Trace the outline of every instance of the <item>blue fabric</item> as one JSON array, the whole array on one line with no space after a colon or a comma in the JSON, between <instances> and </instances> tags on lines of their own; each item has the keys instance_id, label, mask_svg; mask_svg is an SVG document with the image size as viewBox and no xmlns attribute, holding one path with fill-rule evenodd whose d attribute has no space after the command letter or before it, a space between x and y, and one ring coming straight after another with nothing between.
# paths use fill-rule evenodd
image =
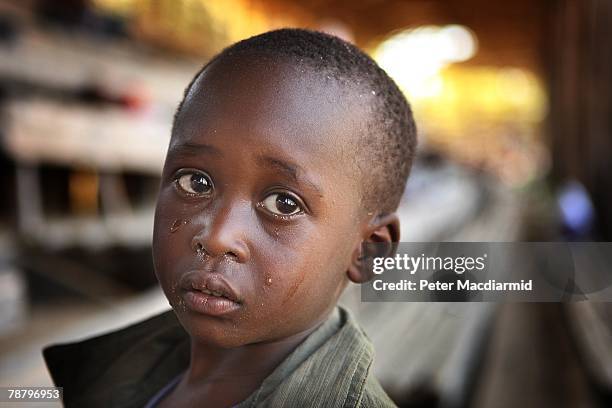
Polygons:
<instances>
[{"instance_id":1,"label":"blue fabric","mask_svg":"<svg viewBox=\"0 0 612 408\"><path fill-rule=\"evenodd\" d=\"M161 389L149 400L145 406L145 408L155 408L163 398L164 398L177 386L184 374L185 373L181 373L172 380Z\"/></svg>"}]
</instances>

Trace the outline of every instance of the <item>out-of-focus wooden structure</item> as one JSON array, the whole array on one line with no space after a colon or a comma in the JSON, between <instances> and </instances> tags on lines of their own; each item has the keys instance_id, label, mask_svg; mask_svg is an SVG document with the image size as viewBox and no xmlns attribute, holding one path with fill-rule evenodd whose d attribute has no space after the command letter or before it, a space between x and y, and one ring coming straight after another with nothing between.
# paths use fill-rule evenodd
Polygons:
<instances>
[{"instance_id":1,"label":"out-of-focus wooden structure","mask_svg":"<svg viewBox=\"0 0 612 408\"><path fill-rule=\"evenodd\" d=\"M555 180L578 179L587 187L597 211L598 239L612 239L612 137L612 0L516 0L509 2L482 0L267 0L209 0L210 7L246 22L250 16L290 16L276 21L277 25L297 25L317 29L333 27L346 30L357 44L367 49L397 30L426 25L462 24L474 31L478 40L478 54L462 64L521 67L536 73L547 83L550 109L545 132L551 152ZM560 405L585 402L571 387L579 382L570 376L582 374L575 361L567 363L567 355L580 355L588 373L605 393L612 394L611 354L612 330L610 309L605 305L571 308L567 314L537 305L507 309L500 317L487 305L418 304L362 304L355 291L344 299L350 302L380 351L377 374L397 401L431 407L468 405L476 380L481 389L481 401L495 401L496 406L517 406L531 397L503 391L521 390L520 368L541 366L531 385L546 403L552 394ZM197 49L202 60L219 50L233 34L215 26L206 8L194 1L158 0L135 0L135 37L175 53L142 56L132 48L116 50L114 44L106 50L85 40L45 42L53 38L25 37L23 53L7 47L0 68L12 76L33 74L40 82L60 80L65 87L77 80L102 71L109 83L117 83L117 70L138 77L148 76L161 101L167 98L172 109L196 65L176 68L175 51L192 52ZM79 107L59 113L57 103L14 103L6 111L20 117L13 125L5 147L18 161L50 161L72 166L75 156L102 172L134 170L157 174L173 109L153 110L151 116ZM403 210L415 220L429 234L437 225L447 236L411 236L415 239L511 240L519 238L517 215L500 205L465 204L466 190L448 198L449 188L444 187L445 196L436 191L435 198L453 211L447 219L428 203L421 213L412 208ZM100 242L148 244L150 229L135 227L122 218L96 224L112 232L104 235L96 227L94 236L105 238ZM83 245L89 241L80 232L70 235L66 223L56 223L61 229L48 227L35 216L24 231L59 246L62 240ZM16 173L25 193L21 210L37 210L35 195L27 191L37 180L30 168L33 163L21 163ZM100 294L102 285L64 267L51 268L43 261L45 268L80 283L80 292ZM493 379L489 385L479 372L494 317L499 322L489 370L483 372ZM93 126L69 132L61 126L87 117ZM100 176L100 189L117 196L112 177ZM129 129L141 129L141 134L119 147L116 139L129 138ZM570 386L561 394L540 385L552 383ZM39 69L55 58L63 69ZM188 17L188 26L177 26L170 18ZM75 153L67 147L80 147L87 139L90 135L93 143ZM509 199L492 194L488 201L509 204ZM59 146L70 153L68 159L52 154ZM153 117L160 120L157 127L138 124ZM567 322L576 341L571 345L563 324ZM258 13L231 10L238 3ZM572 368L571 374L558 374L553 368ZM103 134L91 130L112 123ZM12 0L12 5L41 3L33 0L22 2ZM132 144L153 148L146 154ZM117 234L116 223L131 234ZM165 71L160 58L173 62ZM181 38L198 42L180 46ZM90 2L77 0L68 3L82 6ZM53 231L60 231L57 239L48 240ZM521 365L519 360L531 356L533 360ZM462 230L457 220L471 223ZM98 144L104 140L110 141L104 150ZM135 213L127 212L127 219L135 221ZM398 320L386 321L380 317L392 316ZM194 28L192 36L181 34ZM46 111L48 120L39 124ZM73 53L71 62L64 52ZM515 362L509 369L504 363ZM448 234L455 227L459 232Z\"/></svg>"},{"instance_id":2,"label":"out-of-focus wooden structure","mask_svg":"<svg viewBox=\"0 0 612 408\"><path fill-rule=\"evenodd\" d=\"M612 2L605 0L562 0L553 2L550 44L546 60L551 104L548 125L548 134L553 160L553 178L558 181L576 179L584 185L590 194L595 210L595 238L602 241L612 241ZM585 366L590 378L600 391L606 405L612 400L612 308L609 303L566 304L569 325L580 357Z\"/></svg>"},{"instance_id":3,"label":"out-of-focus wooden structure","mask_svg":"<svg viewBox=\"0 0 612 408\"><path fill-rule=\"evenodd\" d=\"M597 238L606 242L612 239L612 2L605 0L589 0L581 1L563 0L554 2L551 16L552 28L546 60L551 104L550 109L548 137L552 149L554 176L559 180L574 178L583 183L591 195L596 211Z\"/></svg>"},{"instance_id":4,"label":"out-of-focus wooden structure","mask_svg":"<svg viewBox=\"0 0 612 408\"><path fill-rule=\"evenodd\" d=\"M520 66L537 69L539 65L539 50L543 45L544 23L550 10L551 2L547 0L518 0L507 3L492 2L487 0L420 0L416 1L388 0L369 0L352 2L343 0L306 0L299 3L312 16L319 16L319 21L338 20L352 28L357 45L366 47L374 41L379 40L393 31L412 26L427 25L464 24L474 31L479 40L479 52L469 63L483 65L503 65ZM291 0L274 0L266 3L291 3Z\"/></svg>"}]
</instances>

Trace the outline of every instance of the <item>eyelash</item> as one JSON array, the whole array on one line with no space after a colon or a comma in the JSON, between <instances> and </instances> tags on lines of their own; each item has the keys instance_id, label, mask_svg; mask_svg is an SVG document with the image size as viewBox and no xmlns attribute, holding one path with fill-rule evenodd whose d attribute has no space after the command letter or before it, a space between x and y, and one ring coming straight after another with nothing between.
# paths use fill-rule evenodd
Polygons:
<instances>
[{"instance_id":1,"label":"eyelash","mask_svg":"<svg viewBox=\"0 0 612 408\"><path fill-rule=\"evenodd\" d=\"M308 212L308 208L300 197L296 194L285 189L275 189L266 193L263 199L256 204L257 208L264 212L269 216L277 220L286 221L284 222L290 221L294 218ZM215 186L209 174L201 170L187 168L178 170L173 177L173 183L177 191L182 195L191 198L210 198L214 193ZM286 196L298 206L299 210L298 212L291 214L281 214L275 213L266 208L265 201L274 195L281 195ZM206 193L200 194L187 191L180 183L182 177L192 175L202 174L210 183L210 193Z\"/></svg>"}]
</instances>

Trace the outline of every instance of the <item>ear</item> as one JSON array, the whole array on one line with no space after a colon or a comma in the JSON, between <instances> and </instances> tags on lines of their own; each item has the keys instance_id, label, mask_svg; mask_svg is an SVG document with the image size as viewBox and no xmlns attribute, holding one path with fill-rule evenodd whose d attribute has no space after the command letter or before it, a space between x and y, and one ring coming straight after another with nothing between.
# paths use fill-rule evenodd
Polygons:
<instances>
[{"instance_id":1,"label":"ear","mask_svg":"<svg viewBox=\"0 0 612 408\"><path fill-rule=\"evenodd\" d=\"M400 223L396 212L375 217L369 224L363 234L364 238L354 250L349 268L347 272L348 277L352 282L361 284L374 278L372 272L366 269L363 264L366 258L374 256L373 254L364 254L364 243L377 243L376 248L382 252L375 255L376 256L392 256L396 251L400 236Z\"/></svg>"}]
</instances>

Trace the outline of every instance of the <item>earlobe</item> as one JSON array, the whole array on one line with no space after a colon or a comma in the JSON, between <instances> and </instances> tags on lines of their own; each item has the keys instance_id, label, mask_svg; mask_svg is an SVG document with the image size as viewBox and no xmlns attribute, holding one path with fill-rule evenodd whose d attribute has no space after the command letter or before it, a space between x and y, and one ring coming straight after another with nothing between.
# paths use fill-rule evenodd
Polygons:
<instances>
[{"instance_id":1,"label":"earlobe","mask_svg":"<svg viewBox=\"0 0 612 408\"><path fill-rule=\"evenodd\" d=\"M400 236L400 224L398 216L394 213L390 213L374 218L366 228L363 241L354 249L350 265L347 271L347 276L352 282L360 284L368 281L373 278L373 274L370 268L366 268L364 263L369 258L376 256L391 256L395 253ZM364 253L364 251L369 252L373 253Z\"/></svg>"},{"instance_id":2,"label":"earlobe","mask_svg":"<svg viewBox=\"0 0 612 408\"><path fill-rule=\"evenodd\" d=\"M363 266L365 260L363 255L363 245L360 243L354 251L351 259L351 263L347 271L347 275L350 281L354 283L360 284L366 282L373 277L369 276L366 270Z\"/></svg>"}]
</instances>

